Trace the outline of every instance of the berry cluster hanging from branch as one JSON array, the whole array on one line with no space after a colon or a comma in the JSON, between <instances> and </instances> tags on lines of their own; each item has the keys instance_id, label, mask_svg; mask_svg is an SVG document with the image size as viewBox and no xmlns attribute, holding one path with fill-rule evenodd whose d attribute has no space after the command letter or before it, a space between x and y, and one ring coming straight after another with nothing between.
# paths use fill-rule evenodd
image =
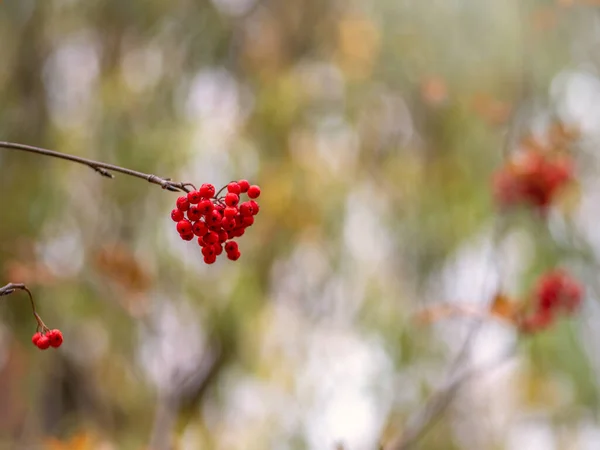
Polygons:
<instances>
[{"instance_id":1,"label":"berry cluster hanging from branch","mask_svg":"<svg viewBox=\"0 0 600 450\"><path fill-rule=\"evenodd\" d=\"M213 264L224 250L229 260L236 261L241 255L238 244L234 239L243 236L246 229L254 224L254 219L260 209L256 199L260 196L261 190L259 186L250 184L247 180L232 181L217 192L213 184L202 184L199 190L191 183L173 181L169 178L165 178L114 165L38 147L5 141L0 141L0 148L10 150L27 152L60 159L84 165L107 178L114 178L113 172L143 179L150 183L158 185L168 191L186 193L176 199L176 208L171 211L171 219L177 223L176 228L182 240L191 241L196 236L205 264ZM48 328L36 312L32 294L23 283L10 283L0 289L0 296L9 295L18 290L27 291L38 327L32 338L32 343L42 350L50 347L59 348L63 341L63 334L58 330ZM240 203L241 194L246 194L249 200ZM225 190L227 194L221 195Z\"/></svg>"}]
</instances>

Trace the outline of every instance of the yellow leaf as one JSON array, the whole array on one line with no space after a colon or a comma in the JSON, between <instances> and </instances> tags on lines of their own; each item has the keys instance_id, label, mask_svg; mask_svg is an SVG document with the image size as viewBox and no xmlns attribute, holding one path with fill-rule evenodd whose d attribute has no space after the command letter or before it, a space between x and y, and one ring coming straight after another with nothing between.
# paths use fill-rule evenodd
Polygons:
<instances>
[{"instance_id":1,"label":"yellow leaf","mask_svg":"<svg viewBox=\"0 0 600 450\"><path fill-rule=\"evenodd\" d=\"M517 303L510 299L509 297L502 293L497 293L490 307L490 313L494 316L513 322L515 321L518 312L518 308Z\"/></svg>"}]
</instances>

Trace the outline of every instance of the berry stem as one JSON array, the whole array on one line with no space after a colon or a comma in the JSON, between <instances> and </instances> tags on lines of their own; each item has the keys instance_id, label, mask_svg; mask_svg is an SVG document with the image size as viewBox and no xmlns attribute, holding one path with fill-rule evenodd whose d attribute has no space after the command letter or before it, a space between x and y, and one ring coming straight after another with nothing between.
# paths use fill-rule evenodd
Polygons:
<instances>
[{"instance_id":1,"label":"berry stem","mask_svg":"<svg viewBox=\"0 0 600 450\"><path fill-rule=\"evenodd\" d=\"M70 161L88 166L101 175L108 178L115 178L111 172L118 172L127 175L143 179L151 183L156 184L167 190L174 192L189 192L189 187L196 189L192 183L175 182L168 178L163 178L152 174L148 174L111 164L100 162L77 156L42 148L23 144L0 141L0 148L11 150L23 151Z\"/></svg>"},{"instance_id":2,"label":"berry stem","mask_svg":"<svg viewBox=\"0 0 600 450\"><path fill-rule=\"evenodd\" d=\"M6 296L12 294L18 290L24 291L28 294L33 314L36 321L38 325L38 331L41 327L41 329L47 332L48 328L44 323L36 311L35 303L32 295L29 289L24 284L20 283L8 283L8 284L0 288L0 296Z\"/></svg>"},{"instance_id":3,"label":"berry stem","mask_svg":"<svg viewBox=\"0 0 600 450\"><path fill-rule=\"evenodd\" d=\"M226 189L227 189L228 184L225 184L225 185L221 187L217 193L215 194L213 198L219 200L219 195Z\"/></svg>"}]
</instances>

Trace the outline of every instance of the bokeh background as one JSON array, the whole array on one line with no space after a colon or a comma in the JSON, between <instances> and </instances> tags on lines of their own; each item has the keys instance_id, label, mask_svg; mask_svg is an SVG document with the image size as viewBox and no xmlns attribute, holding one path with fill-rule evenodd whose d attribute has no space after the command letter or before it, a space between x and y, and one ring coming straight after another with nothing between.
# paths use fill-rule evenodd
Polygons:
<instances>
[{"instance_id":1,"label":"bokeh background","mask_svg":"<svg viewBox=\"0 0 600 450\"><path fill-rule=\"evenodd\" d=\"M0 285L19 281L30 286L46 324L62 329L66 340L60 350L39 351L29 343L35 326L24 292L3 298L0 307L0 448L68 450L102 449L349 450L386 449L417 429L426 400L448 380L449 370L494 363L467 381L413 447L427 450L486 449L600 449L599 395L600 355L597 307L600 203L598 145L600 137L600 10L593 0L375 0L197 0L3 0L0 4L0 139L45 147L183 181L221 185L242 177L262 186L261 211L254 226L240 240L242 259L205 266L198 246L179 239L169 216L177 195L123 174L110 181L84 166L0 148ZM526 134L544 138L557 120L579 128L582 138L573 146L579 182L543 221L526 211L499 215L490 193L490 178ZM422 321L414 318L438 304L469 303L485 312L496 292L522 297L542 271L556 265L569 268L587 287L583 314L530 338L518 337L513 327L495 319L479 322L459 316Z\"/></svg>"}]
</instances>

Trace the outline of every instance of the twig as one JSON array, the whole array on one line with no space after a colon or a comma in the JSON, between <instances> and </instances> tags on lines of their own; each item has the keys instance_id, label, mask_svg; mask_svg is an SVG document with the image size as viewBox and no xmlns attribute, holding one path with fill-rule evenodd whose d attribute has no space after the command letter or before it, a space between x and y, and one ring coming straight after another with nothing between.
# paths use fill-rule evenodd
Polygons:
<instances>
[{"instance_id":1,"label":"twig","mask_svg":"<svg viewBox=\"0 0 600 450\"><path fill-rule=\"evenodd\" d=\"M428 400L418 416L414 418L414 426L408 426L406 432L398 437L389 444L382 448L382 450L407 450L414 444L432 428L442 416L442 414L451 403L462 386L471 379L497 368L513 356L515 352L513 346L509 351L490 363L467 371L463 374L450 381L444 386L436 391Z\"/></svg>"},{"instance_id":2,"label":"twig","mask_svg":"<svg viewBox=\"0 0 600 450\"><path fill-rule=\"evenodd\" d=\"M229 358L229 353L216 338L204 354L195 370L190 373L182 374L174 373L173 385L160 395L155 414L153 428L150 439L149 450L167 450L172 448L171 441L178 415L182 409L198 403L203 399L207 391L221 372Z\"/></svg>"},{"instance_id":3,"label":"twig","mask_svg":"<svg viewBox=\"0 0 600 450\"><path fill-rule=\"evenodd\" d=\"M108 178L115 178L111 172L118 172L127 175L143 179L151 183L156 184L169 191L176 192L182 191L189 192L188 186L195 190L194 184L189 183L175 182L168 178L163 178L152 174L148 174L111 164L100 162L77 156L38 147L16 143L0 141L0 148L28 152L70 161L88 166L101 175Z\"/></svg>"},{"instance_id":4,"label":"twig","mask_svg":"<svg viewBox=\"0 0 600 450\"><path fill-rule=\"evenodd\" d=\"M36 311L35 303L32 295L30 291L25 284L19 283L8 283L8 284L0 288L0 296L6 296L12 294L18 290L24 291L28 294L33 314L35 318L38 325L38 330L41 329L47 332L48 328L44 323Z\"/></svg>"}]
</instances>

